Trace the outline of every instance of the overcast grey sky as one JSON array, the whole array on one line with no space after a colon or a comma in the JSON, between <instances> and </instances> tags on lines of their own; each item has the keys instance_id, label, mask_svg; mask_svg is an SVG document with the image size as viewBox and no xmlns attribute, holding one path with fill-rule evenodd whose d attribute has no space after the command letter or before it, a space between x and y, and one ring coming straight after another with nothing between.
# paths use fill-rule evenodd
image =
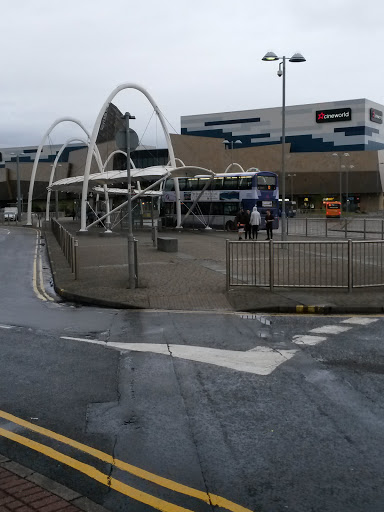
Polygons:
<instances>
[{"instance_id":1,"label":"overcast grey sky","mask_svg":"<svg viewBox=\"0 0 384 512\"><path fill-rule=\"evenodd\" d=\"M142 85L150 92L175 130L180 132L180 116L194 114L281 106L282 80L275 75L279 64L262 62L261 58L268 50L287 57L298 51L304 55L308 62L287 65L286 86L286 105L360 98L365 97L384 105L384 68L382 62L384 0L290 0L259 1L255 0L162 0L17 0L1 0L0 147L37 145L51 123L61 116L77 117L90 130L106 97L119 83L134 82ZM141 138L153 111L138 91L124 91L117 96L115 103L123 112L130 111L138 119L131 124ZM82 133L73 125L66 123L52 132L51 141L57 144ZM159 124L152 120L143 138L144 143L164 147Z\"/></svg>"}]
</instances>

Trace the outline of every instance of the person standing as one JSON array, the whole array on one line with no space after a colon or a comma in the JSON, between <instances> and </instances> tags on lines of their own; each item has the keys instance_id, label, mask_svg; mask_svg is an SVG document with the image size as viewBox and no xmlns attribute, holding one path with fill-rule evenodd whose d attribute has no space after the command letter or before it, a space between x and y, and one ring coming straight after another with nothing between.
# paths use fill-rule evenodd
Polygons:
<instances>
[{"instance_id":1,"label":"person standing","mask_svg":"<svg viewBox=\"0 0 384 512\"><path fill-rule=\"evenodd\" d=\"M250 241L251 237L251 227L250 220L251 214L250 210L247 210L246 212L246 216L245 233L245 240L247 240L247 236Z\"/></svg>"},{"instance_id":2,"label":"person standing","mask_svg":"<svg viewBox=\"0 0 384 512\"><path fill-rule=\"evenodd\" d=\"M267 235L267 240L273 239L273 225L274 217L270 210L267 210L265 219Z\"/></svg>"},{"instance_id":3,"label":"person standing","mask_svg":"<svg viewBox=\"0 0 384 512\"><path fill-rule=\"evenodd\" d=\"M256 239L257 241L258 235L258 231L261 221L261 216L259 212L258 211L256 206L254 206L250 218L250 223L252 235L252 239Z\"/></svg>"},{"instance_id":4,"label":"person standing","mask_svg":"<svg viewBox=\"0 0 384 512\"><path fill-rule=\"evenodd\" d=\"M236 223L238 230L239 240L242 240L242 235L244 234L245 230L245 226L247 222L247 215L243 208L242 207L236 217Z\"/></svg>"}]
</instances>

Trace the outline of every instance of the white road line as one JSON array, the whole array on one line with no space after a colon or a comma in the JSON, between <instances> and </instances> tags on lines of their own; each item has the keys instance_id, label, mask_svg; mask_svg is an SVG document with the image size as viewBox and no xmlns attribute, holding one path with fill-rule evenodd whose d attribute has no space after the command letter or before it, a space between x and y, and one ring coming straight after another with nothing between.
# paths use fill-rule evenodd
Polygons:
<instances>
[{"instance_id":1,"label":"white road line","mask_svg":"<svg viewBox=\"0 0 384 512\"><path fill-rule=\"evenodd\" d=\"M181 359L210 364L231 369L238 371L260 375L268 375L281 364L287 361L294 356L297 350L282 350L276 351L267 347L258 347L246 352L216 349L196 346L138 343L108 343L103 341L91 339L61 336L62 339L81 341L93 344L103 345L107 348L123 351L149 352Z\"/></svg>"},{"instance_id":2,"label":"white road line","mask_svg":"<svg viewBox=\"0 0 384 512\"><path fill-rule=\"evenodd\" d=\"M70 340L87 342L89 343L102 345L107 346L107 342L99 340L84 338L71 337L61 336L61 339L65 339Z\"/></svg>"},{"instance_id":3,"label":"white road line","mask_svg":"<svg viewBox=\"0 0 384 512\"><path fill-rule=\"evenodd\" d=\"M373 319L374 318L358 317L352 317L342 321L341 323L353 324L358 325L368 325L372 323L376 322L379 320L377 318Z\"/></svg>"},{"instance_id":4,"label":"white road line","mask_svg":"<svg viewBox=\"0 0 384 512\"><path fill-rule=\"evenodd\" d=\"M243 372L261 375L268 375L281 364L287 361L296 354L297 350L284 350L276 351L267 347L258 347L246 352L216 349L197 346L155 344L117 343L109 343L108 346L126 350L157 353L187 360L215 365L216 366L224 367Z\"/></svg>"},{"instance_id":5,"label":"white road line","mask_svg":"<svg viewBox=\"0 0 384 512\"><path fill-rule=\"evenodd\" d=\"M6 325L0 325L0 328L5 329L10 329L14 328L14 326Z\"/></svg>"},{"instance_id":6,"label":"white road line","mask_svg":"<svg viewBox=\"0 0 384 512\"><path fill-rule=\"evenodd\" d=\"M321 342L325 341L328 339L326 337L307 335L295 335L292 341L297 344L304 345L316 345Z\"/></svg>"},{"instance_id":7,"label":"white road line","mask_svg":"<svg viewBox=\"0 0 384 512\"><path fill-rule=\"evenodd\" d=\"M309 331L309 332L313 333L324 334L338 334L347 331L351 329L351 327L336 325L326 325L321 327L315 328Z\"/></svg>"}]
</instances>

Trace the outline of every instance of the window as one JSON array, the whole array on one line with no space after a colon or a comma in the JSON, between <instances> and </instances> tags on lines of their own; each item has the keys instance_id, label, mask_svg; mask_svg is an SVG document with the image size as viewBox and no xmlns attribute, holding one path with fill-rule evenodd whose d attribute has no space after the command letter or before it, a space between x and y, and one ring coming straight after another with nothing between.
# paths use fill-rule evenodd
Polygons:
<instances>
[{"instance_id":1,"label":"window","mask_svg":"<svg viewBox=\"0 0 384 512\"><path fill-rule=\"evenodd\" d=\"M199 190L202 190L207 183L208 182L211 180L208 178L199 178ZM208 186L206 190L209 190L210 188L210 186Z\"/></svg>"},{"instance_id":2,"label":"window","mask_svg":"<svg viewBox=\"0 0 384 512\"><path fill-rule=\"evenodd\" d=\"M246 176L248 177L241 177L240 175L239 180L239 189L242 190L250 190L252 187L252 177Z\"/></svg>"},{"instance_id":3,"label":"window","mask_svg":"<svg viewBox=\"0 0 384 512\"><path fill-rule=\"evenodd\" d=\"M276 187L276 177L274 176L266 175L262 175L258 174L257 177L257 185L258 189L263 190L275 189Z\"/></svg>"},{"instance_id":4,"label":"window","mask_svg":"<svg viewBox=\"0 0 384 512\"><path fill-rule=\"evenodd\" d=\"M223 178L214 178L212 188L214 190L222 190L223 188Z\"/></svg>"},{"instance_id":5,"label":"window","mask_svg":"<svg viewBox=\"0 0 384 512\"><path fill-rule=\"evenodd\" d=\"M198 190L198 179L196 178L191 178L189 179L188 180L189 190L194 191Z\"/></svg>"},{"instance_id":6,"label":"window","mask_svg":"<svg viewBox=\"0 0 384 512\"><path fill-rule=\"evenodd\" d=\"M230 215L235 216L239 211L241 206L240 203L225 203L223 204L224 208L224 215Z\"/></svg>"},{"instance_id":7,"label":"window","mask_svg":"<svg viewBox=\"0 0 384 512\"><path fill-rule=\"evenodd\" d=\"M167 191L173 191L174 189L174 182L172 178L166 180L164 190Z\"/></svg>"},{"instance_id":8,"label":"window","mask_svg":"<svg viewBox=\"0 0 384 512\"><path fill-rule=\"evenodd\" d=\"M180 191L184 191L188 190L188 180L185 178L179 178L178 181L179 185L179 189Z\"/></svg>"},{"instance_id":9,"label":"window","mask_svg":"<svg viewBox=\"0 0 384 512\"><path fill-rule=\"evenodd\" d=\"M225 177L224 180L223 186L223 190L237 190L238 188L238 177Z\"/></svg>"},{"instance_id":10,"label":"window","mask_svg":"<svg viewBox=\"0 0 384 512\"><path fill-rule=\"evenodd\" d=\"M214 215L223 215L224 209L224 204L222 203L213 202L215 203L211 203L212 208L211 209L211 214Z\"/></svg>"}]
</instances>

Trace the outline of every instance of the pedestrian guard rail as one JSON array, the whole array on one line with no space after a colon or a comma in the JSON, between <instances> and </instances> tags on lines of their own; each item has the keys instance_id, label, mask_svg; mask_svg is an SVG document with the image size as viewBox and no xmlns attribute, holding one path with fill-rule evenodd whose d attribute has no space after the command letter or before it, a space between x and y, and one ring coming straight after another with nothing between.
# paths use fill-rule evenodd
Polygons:
<instances>
[{"instance_id":1,"label":"pedestrian guard rail","mask_svg":"<svg viewBox=\"0 0 384 512\"><path fill-rule=\"evenodd\" d=\"M50 222L51 230L63 252L68 262L75 279L86 278L89 272L94 273L95 269L102 267L128 266L128 258L127 241L123 242L119 239L112 239L107 243L104 242L100 243L98 238L82 238L81 242L61 224L55 219L51 217ZM134 239L135 284L138 288L139 271L138 264L138 240Z\"/></svg>"},{"instance_id":2,"label":"pedestrian guard rail","mask_svg":"<svg viewBox=\"0 0 384 512\"><path fill-rule=\"evenodd\" d=\"M364 240L369 239L379 239L384 240L384 218L358 218L354 217L330 218L321 218L301 217L289 218L286 219L286 235L311 237L312 236L328 238L360 239Z\"/></svg>"},{"instance_id":3,"label":"pedestrian guard rail","mask_svg":"<svg viewBox=\"0 0 384 512\"><path fill-rule=\"evenodd\" d=\"M384 240L375 240L357 241L349 239L337 241L226 241L226 264L227 290L237 286L260 287L268 287L271 291L276 287L307 288L341 288L348 289L378 286L384 286Z\"/></svg>"},{"instance_id":4,"label":"pedestrian guard rail","mask_svg":"<svg viewBox=\"0 0 384 512\"><path fill-rule=\"evenodd\" d=\"M75 275L75 280L78 276L78 240L67 230L54 218L50 219L51 230L54 235L66 258L70 266L71 270Z\"/></svg>"}]
</instances>

